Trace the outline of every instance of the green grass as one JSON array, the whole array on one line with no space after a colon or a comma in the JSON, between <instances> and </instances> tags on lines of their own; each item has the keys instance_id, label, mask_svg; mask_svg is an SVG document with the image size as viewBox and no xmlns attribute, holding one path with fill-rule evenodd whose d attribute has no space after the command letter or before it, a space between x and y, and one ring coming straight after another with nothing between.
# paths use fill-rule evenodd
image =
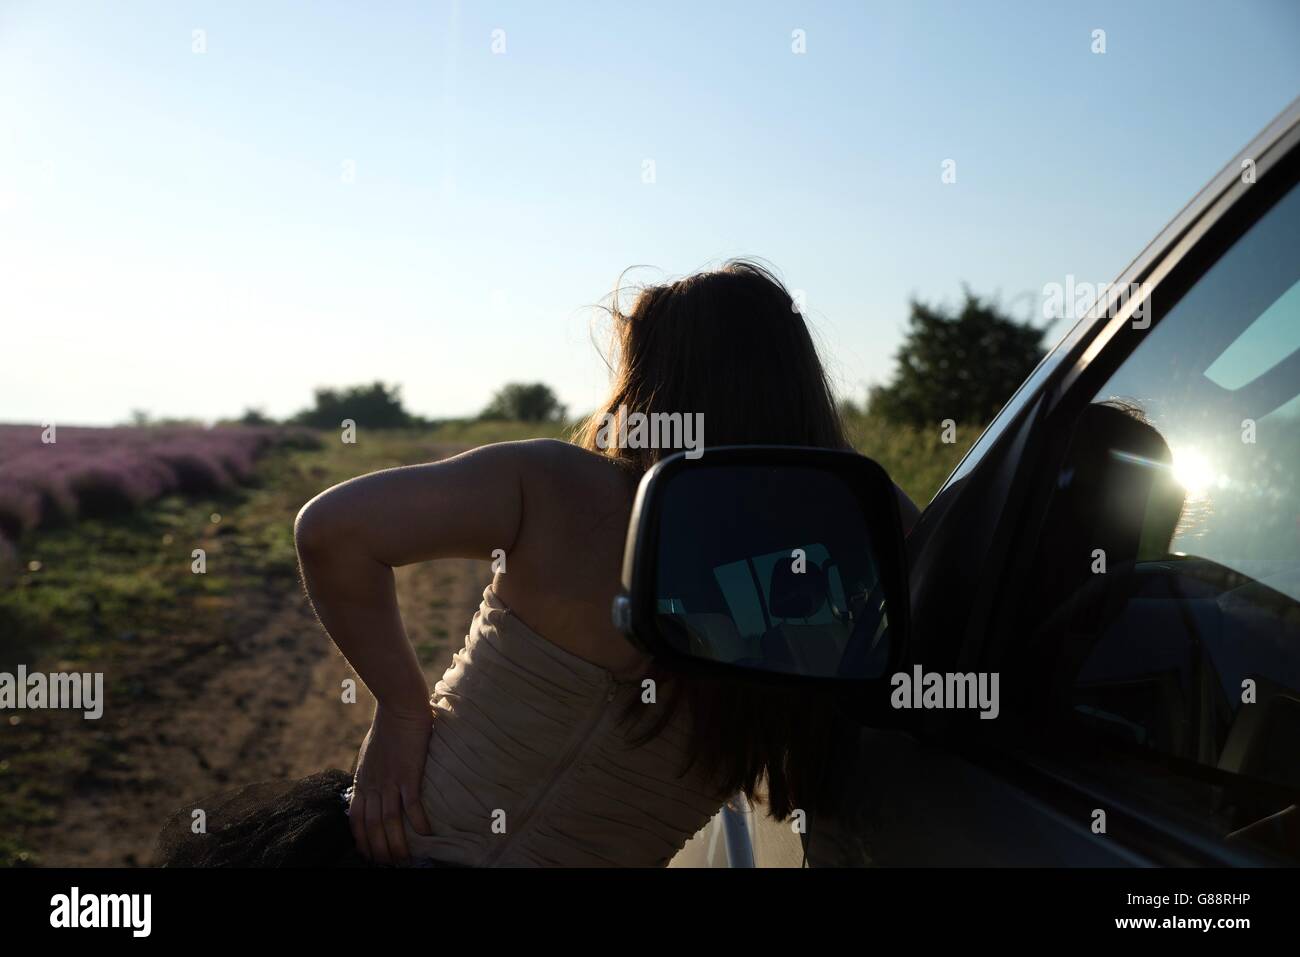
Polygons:
<instances>
[{"instance_id":1,"label":"green grass","mask_svg":"<svg viewBox=\"0 0 1300 957\"><path fill-rule=\"evenodd\" d=\"M919 428L886 422L878 417L851 411L845 414L845 425L851 442L860 453L878 462L922 510L981 433L984 426L975 424L960 424L956 426L953 443L944 442L943 429L937 424L932 428Z\"/></svg>"},{"instance_id":2,"label":"green grass","mask_svg":"<svg viewBox=\"0 0 1300 957\"><path fill-rule=\"evenodd\" d=\"M430 431L423 433L430 441L464 445L469 447L505 441L514 441L533 438L549 438L568 439L575 427L570 423L534 423L479 420L465 420L445 423Z\"/></svg>"}]
</instances>

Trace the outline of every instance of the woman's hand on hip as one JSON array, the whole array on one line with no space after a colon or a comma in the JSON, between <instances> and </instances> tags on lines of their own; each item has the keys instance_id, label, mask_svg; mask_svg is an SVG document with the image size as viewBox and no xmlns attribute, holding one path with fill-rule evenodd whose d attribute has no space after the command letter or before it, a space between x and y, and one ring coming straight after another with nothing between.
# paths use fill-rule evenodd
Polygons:
<instances>
[{"instance_id":1,"label":"woman's hand on hip","mask_svg":"<svg viewBox=\"0 0 1300 957\"><path fill-rule=\"evenodd\" d=\"M366 859L378 864L409 863L410 857L403 826L404 817L417 833L426 835L432 832L420 800L428 743L432 731L433 713L428 707L418 712L396 712L379 706L359 753L352 800L349 809L349 823L359 853Z\"/></svg>"}]
</instances>

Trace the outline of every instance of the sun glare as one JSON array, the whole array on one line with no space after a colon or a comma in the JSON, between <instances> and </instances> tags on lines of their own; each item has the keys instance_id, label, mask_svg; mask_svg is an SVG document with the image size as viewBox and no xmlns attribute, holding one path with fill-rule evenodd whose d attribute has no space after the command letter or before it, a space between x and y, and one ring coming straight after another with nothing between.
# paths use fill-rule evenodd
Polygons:
<instances>
[{"instance_id":1,"label":"sun glare","mask_svg":"<svg viewBox=\"0 0 1300 957\"><path fill-rule=\"evenodd\" d=\"M1200 453L1193 449L1175 452L1172 467L1173 478L1192 496L1202 496L1215 482L1215 473L1209 461Z\"/></svg>"}]
</instances>

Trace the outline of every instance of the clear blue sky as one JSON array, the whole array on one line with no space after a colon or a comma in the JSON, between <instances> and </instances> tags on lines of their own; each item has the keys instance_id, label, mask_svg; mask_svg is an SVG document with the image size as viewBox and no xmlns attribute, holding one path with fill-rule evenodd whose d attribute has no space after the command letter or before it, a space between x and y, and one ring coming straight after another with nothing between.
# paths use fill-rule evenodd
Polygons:
<instances>
[{"instance_id":1,"label":"clear blue sky","mask_svg":"<svg viewBox=\"0 0 1300 957\"><path fill-rule=\"evenodd\" d=\"M432 417L476 412L506 380L546 380L576 412L600 400L607 375L590 337L600 320L590 308L633 263L643 279L680 275L737 254L764 257L801 291L840 391L854 397L888 376L910 297L956 302L962 283L1029 308L1048 282L1110 280L1228 159L1300 92L1300 5L1294 2L950 3L611 3L91 2L0 2L0 420L113 424L138 407L158 415L218 418L254 405L281 416L308 404L312 387L383 379L400 383L411 408ZM957 183L941 183L943 160L956 160ZM1106 53L1091 53L1093 29L1106 30ZM793 30L806 31L806 54L792 53ZM193 53L193 30L205 30L206 53ZM495 29L504 30L505 53L492 52ZM643 161L654 161L655 183L643 183Z\"/></svg>"}]
</instances>

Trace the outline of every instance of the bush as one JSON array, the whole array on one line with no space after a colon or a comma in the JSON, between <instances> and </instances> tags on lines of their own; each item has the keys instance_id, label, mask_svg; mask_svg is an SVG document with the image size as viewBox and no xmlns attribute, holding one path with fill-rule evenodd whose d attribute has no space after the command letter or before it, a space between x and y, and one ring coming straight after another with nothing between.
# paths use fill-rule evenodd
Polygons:
<instances>
[{"instance_id":1,"label":"bush","mask_svg":"<svg viewBox=\"0 0 1300 957\"><path fill-rule=\"evenodd\" d=\"M314 406L295 415L291 421L295 423L321 429L338 429L344 420L352 419L359 427L377 429L409 428L420 424L420 420L407 412L403 406L399 386L388 386L380 381L364 386L356 386L339 389L321 388L316 390Z\"/></svg>"},{"instance_id":2,"label":"bush","mask_svg":"<svg viewBox=\"0 0 1300 957\"><path fill-rule=\"evenodd\" d=\"M913 300L904 342L896 355L897 366L892 382L870 390L869 410L894 422L930 427L949 418L956 422L989 422L1043 357L1042 330L1002 315L994 305L987 304L966 290L963 305L954 313Z\"/></svg>"},{"instance_id":3,"label":"bush","mask_svg":"<svg viewBox=\"0 0 1300 957\"><path fill-rule=\"evenodd\" d=\"M566 410L549 386L542 383L510 383L498 390L480 416L482 420L539 423L564 421Z\"/></svg>"}]
</instances>

